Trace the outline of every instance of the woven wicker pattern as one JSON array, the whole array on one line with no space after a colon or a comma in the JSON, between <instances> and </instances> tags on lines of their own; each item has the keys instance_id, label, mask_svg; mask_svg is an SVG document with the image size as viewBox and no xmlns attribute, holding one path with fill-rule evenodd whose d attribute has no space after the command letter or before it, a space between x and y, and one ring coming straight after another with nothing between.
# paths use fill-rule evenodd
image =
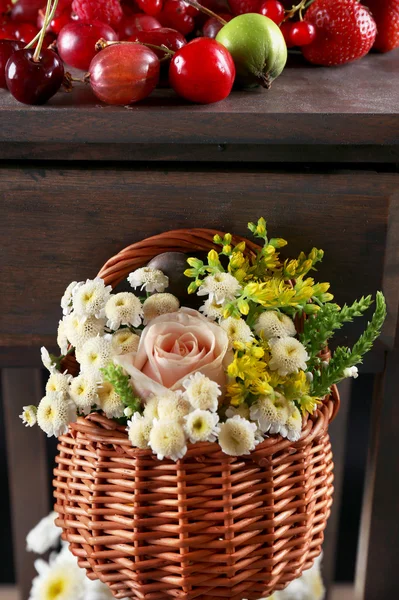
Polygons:
<instances>
[{"instance_id":1,"label":"woven wicker pattern","mask_svg":"<svg viewBox=\"0 0 399 600\"><path fill-rule=\"evenodd\" d=\"M304 424L301 439L295 444L277 435L266 439L248 456L234 458L222 453L217 443L190 444L186 457L176 463L168 460L160 461L150 452L132 448L124 428L96 413L80 419L70 427L70 433L60 438L54 483L58 526L63 528L63 536L91 579L98 578L109 585L116 598L133 598L143 600L165 600L173 598L184 600L214 600L219 598L256 600L286 586L312 564L315 557L319 555L332 500L333 463L327 428L339 407L339 397L335 386L332 394ZM114 286L132 270L163 251L191 251L211 248L214 230L191 230L164 234L129 247L105 265L99 275ZM250 252L257 248L253 243L249 245Z\"/></svg>"}]
</instances>

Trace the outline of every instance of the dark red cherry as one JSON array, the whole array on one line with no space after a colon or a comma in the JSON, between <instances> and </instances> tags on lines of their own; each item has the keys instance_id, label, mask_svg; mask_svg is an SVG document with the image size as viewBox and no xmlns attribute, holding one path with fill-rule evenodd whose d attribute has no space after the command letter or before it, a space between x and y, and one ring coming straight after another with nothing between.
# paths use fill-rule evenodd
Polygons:
<instances>
[{"instance_id":1,"label":"dark red cherry","mask_svg":"<svg viewBox=\"0 0 399 600\"><path fill-rule=\"evenodd\" d=\"M126 40L139 31L148 31L161 28L162 26L160 22L152 16L144 14L136 14L130 17L123 18L119 26L119 36L120 40Z\"/></svg>"},{"instance_id":2,"label":"dark red cherry","mask_svg":"<svg viewBox=\"0 0 399 600\"><path fill-rule=\"evenodd\" d=\"M23 48L25 44L21 42L13 40L8 40L2 39L0 42L0 88L7 88L5 73L6 65L9 59L14 52Z\"/></svg>"},{"instance_id":3,"label":"dark red cherry","mask_svg":"<svg viewBox=\"0 0 399 600\"><path fill-rule=\"evenodd\" d=\"M17 39L16 32L17 25L18 24L7 21L0 25L0 39L16 40Z\"/></svg>"},{"instance_id":4,"label":"dark red cherry","mask_svg":"<svg viewBox=\"0 0 399 600\"><path fill-rule=\"evenodd\" d=\"M18 40L24 42L26 44L30 43L37 34L39 30L31 23L16 23L15 30L15 35Z\"/></svg>"},{"instance_id":5,"label":"dark red cherry","mask_svg":"<svg viewBox=\"0 0 399 600\"><path fill-rule=\"evenodd\" d=\"M183 35L177 31L169 28L162 28L150 31L140 31L129 38L129 41L137 41L146 44L150 44L158 46L164 45L169 49L175 52L185 45L186 41ZM160 59L165 58L165 53L164 51L151 48Z\"/></svg>"},{"instance_id":6,"label":"dark red cherry","mask_svg":"<svg viewBox=\"0 0 399 600\"><path fill-rule=\"evenodd\" d=\"M43 4L43 0L19 0L13 7L11 12L11 16L12 20L19 22L30 22L36 25L38 13L39 9L41 9Z\"/></svg>"},{"instance_id":7,"label":"dark red cherry","mask_svg":"<svg viewBox=\"0 0 399 600\"><path fill-rule=\"evenodd\" d=\"M205 23L203 27L203 33L204 37L215 38L217 34L224 25L215 17L210 17ZM220 16L227 22L232 21L233 16L229 14L221 14Z\"/></svg>"},{"instance_id":8,"label":"dark red cherry","mask_svg":"<svg viewBox=\"0 0 399 600\"><path fill-rule=\"evenodd\" d=\"M54 51L47 49L41 51L38 61L33 60L35 49L25 49L14 52L8 61L6 67L6 78L7 86L13 96L20 102L31 105L41 105L48 101L60 88L62 84L64 76L64 69L62 61Z\"/></svg>"},{"instance_id":9,"label":"dark red cherry","mask_svg":"<svg viewBox=\"0 0 399 600\"><path fill-rule=\"evenodd\" d=\"M63 61L68 65L75 68L83 70L88 70L91 62L96 53L95 45L102 38L108 41L117 41L118 37L114 30L109 25L98 22L86 23L78 21L70 23L63 28L58 36L57 45L58 52Z\"/></svg>"}]
</instances>

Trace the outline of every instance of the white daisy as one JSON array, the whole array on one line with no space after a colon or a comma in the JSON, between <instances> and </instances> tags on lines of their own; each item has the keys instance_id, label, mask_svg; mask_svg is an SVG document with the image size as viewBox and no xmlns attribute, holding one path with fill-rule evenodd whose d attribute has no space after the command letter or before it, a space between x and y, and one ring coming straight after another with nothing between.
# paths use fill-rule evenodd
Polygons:
<instances>
[{"instance_id":1,"label":"white daisy","mask_svg":"<svg viewBox=\"0 0 399 600\"><path fill-rule=\"evenodd\" d=\"M98 386L96 378L82 374L81 374L74 378L73 378L70 384L70 396L76 405L79 411L80 412L86 415L90 413L92 409L99 401L98 390Z\"/></svg>"},{"instance_id":2,"label":"white daisy","mask_svg":"<svg viewBox=\"0 0 399 600\"><path fill-rule=\"evenodd\" d=\"M121 418L124 414L125 405L123 403L120 397L115 390L111 383L108 382L104 382L99 385L98 390L98 404L105 414L109 419L116 418Z\"/></svg>"},{"instance_id":3,"label":"white daisy","mask_svg":"<svg viewBox=\"0 0 399 600\"><path fill-rule=\"evenodd\" d=\"M171 394L159 397L158 398L158 405L157 410L159 419L164 420L182 421L183 419L192 409L190 402L180 393L171 393Z\"/></svg>"},{"instance_id":4,"label":"white daisy","mask_svg":"<svg viewBox=\"0 0 399 600\"><path fill-rule=\"evenodd\" d=\"M159 293L151 296L145 300L143 305L144 319L144 325L148 324L148 322L158 316L165 314L173 313L179 310L180 304L178 298L172 294L168 293Z\"/></svg>"},{"instance_id":5,"label":"white daisy","mask_svg":"<svg viewBox=\"0 0 399 600\"><path fill-rule=\"evenodd\" d=\"M76 407L72 400L61 393L57 392L51 392L44 397L39 404L37 411L37 422L39 426L49 437L53 436L58 437L63 434L67 433L69 424L76 421L77 418Z\"/></svg>"},{"instance_id":6,"label":"white daisy","mask_svg":"<svg viewBox=\"0 0 399 600\"><path fill-rule=\"evenodd\" d=\"M138 348L140 340L140 336L126 328L120 330L115 332L112 336L112 346L114 349L116 354L121 355L129 353L136 352Z\"/></svg>"},{"instance_id":7,"label":"white daisy","mask_svg":"<svg viewBox=\"0 0 399 600\"><path fill-rule=\"evenodd\" d=\"M218 384L208 378L200 372L196 372L187 379L182 382L185 389L185 395L190 403L195 408L216 412L218 408L218 397L222 393Z\"/></svg>"},{"instance_id":8,"label":"white daisy","mask_svg":"<svg viewBox=\"0 0 399 600\"><path fill-rule=\"evenodd\" d=\"M250 410L248 405L244 402L243 403L236 407L235 407L231 405L229 407L226 411L226 417L231 418L237 415L248 420L250 419Z\"/></svg>"},{"instance_id":9,"label":"white daisy","mask_svg":"<svg viewBox=\"0 0 399 600\"><path fill-rule=\"evenodd\" d=\"M29 600L81 600L85 582L85 571L79 568L75 558L67 549L56 556L50 558L50 562L48 563L41 559L35 561L35 567L38 572L38 576L33 581L32 589L30 593Z\"/></svg>"},{"instance_id":10,"label":"white daisy","mask_svg":"<svg viewBox=\"0 0 399 600\"><path fill-rule=\"evenodd\" d=\"M219 443L223 452L231 456L239 456L248 454L253 450L259 442L256 434L257 430L256 425L241 417L236 415L220 425L220 430L218 438Z\"/></svg>"},{"instance_id":11,"label":"white daisy","mask_svg":"<svg viewBox=\"0 0 399 600\"><path fill-rule=\"evenodd\" d=\"M285 314L274 311L264 311L258 318L254 326L255 333L258 335L262 335L267 340L274 338L287 337L291 337L296 335L296 330L294 322Z\"/></svg>"},{"instance_id":12,"label":"white daisy","mask_svg":"<svg viewBox=\"0 0 399 600\"><path fill-rule=\"evenodd\" d=\"M144 409L144 416L150 420L151 422L155 419L159 418L158 410L159 398L155 396L154 396L150 398L150 399L146 401Z\"/></svg>"},{"instance_id":13,"label":"white daisy","mask_svg":"<svg viewBox=\"0 0 399 600\"><path fill-rule=\"evenodd\" d=\"M251 328L247 324L244 319L240 318L237 319L232 317L228 318L220 321L220 325L226 332L228 336L230 343L239 342L245 344L251 342L254 338Z\"/></svg>"},{"instance_id":14,"label":"white daisy","mask_svg":"<svg viewBox=\"0 0 399 600\"><path fill-rule=\"evenodd\" d=\"M74 290L83 285L83 282L79 282L73 281L67 287L61 300L61 307L65 316L71 313L72 309L73 294Z\"/></svg>"},{"instance_id":15,"label":"white daisy","mask_svg":"<svg viewBox=\"0 0 399 600\"><path fill-rule=\"evenodd\" d=\"M349 378L349 377L358 378L358 369L356 366L352 366L354 367L345 368L343 372L344 377Z\"/></svg>"},{"instance_id":16,"label":"white daisy","mask_svg":"<svg viewBox=\"0 0 399 600\"><path fill-rule=\"evenodd\" d=\"M98 319L92 316L85 318L73 313L63 318L63 328L62 335L74 346L76 350L80 350L81 348L88 340L104 333L105 319Z\"/></svg>"},{"instance_id":17,"label":"white daisy","mask_svg":"<svg viewBox=\"0 0 399 600\"><path fill-rule=\"evenodd\" d=\"M20 415L19 416L26 427L33 427L37 422L37 407L33 405L28 405L30 406L25 406L24 405L22 414Z\"/></svg>"},{"instance_id":18,"label":"white daisy","mask_svg":"<svg viewBox=\"0 0 399 600\"><path fill-rule=\"evenodd\" d=\"M307 368L306 361L310 358L305 348L296 338L288 337L279 339L275 338L269 341L271 349L271 354L272 358L269 362L269 366L271 370L276 370L280 376L285 376L292 373L296 373L301 369L305 371Z\"/></svg>"},{"instance_id":19,"label":"white daisy","mask_svg":"<svg viewBox=\"0 0 399 600\"><path fill-rule=\"evenodd\" d=\"M81 367L81 371L87 375L91 375L94 379L96 377L100 378L101 369L106 367L111 361L114 355L114 351L111 339L98 336L97 337L89 339L76 354Z\"/></svg>"},{"instance_id":20,"label":"white daisy","mask_svg":"<svg viewBox=\"0 0 399 600\"><path fill-rule=\"evenodd\" d=\"M298 441L301 435L302 429L302 417L300 411L293 403L289 403L291 404L289 411L289 416L286 423L287 435L286 437L291 441L294 442Z\"/></svg>"},{"instance_id":21,"label":"white daisy","mask_svg":"<svg viewBox=\"0 0 399 600\"><path fill-rule=\"evenodd\" d=\"M59 323L57 331L57 343L61 351L62 355L66 355L68 351L69 347L69 342L64 319L63 319L59 321Z\"/></svg>"},{"instance_id":22,"label":"white daisy","mask_svg":"<svg viewBox=\"0 0 399 600\"><path fill-rule=\"evenodd\" d=\"M43 366L51 373L55 371L55 365L47 349L43 346L42 348L41 346L41 358Z\"/></svg>"},{"instance_id":23,"label":"white daisy","mask_svg":"<svg viewBox=\"0 0 399 600\"><path fill-rule=\"evenodd\" d=\"M47 393L54 392L60 392L68 395L69 389L69 384L72 378L71 375L63 374L57 371L53 371L50 375L45 388Z\"/></svg>"},{"instance_id":24,"label":"white daisy","mask_svg":"<svg viewBox=\"0 0 399 600\"><path fill-rule=\"evenodd\" d=\"M206 410L196 409L185 417L185 423L184 428L189 441L193 443L200 442L215 442L220 431L219 427L217 426L219 419L217 414Z\"/></svg>"},{"instance_id":25,"label":"white daisy","mask_svg":"<svg viewBox=\"0 0 399 600\"><path fill-rule=\"evenodd\" d=\"M62 530L55 524L55 520L58 516L56 512L51 512L48 516L44 517L28 534L26 538L27 548L26 548L28 552L33 552L37 554L43 554L58 544Z\"/></svg>"},{"instance_id":26,"label":"white daisy","mask_svg":"<svg viewBox=\"0 0 399 600\"><path fill-rule=\"evenodd\" d=\"M199 296L208 295L210 300L215 302L218 304L223 304L224 302L233 300L241 289L241 286L237 279L229 273L220 272L214 275L208 275L203 281L197 293Z\"/></svg>"},{"instance_id":27,"label":"white daisy","mask_svg":"<svg viewBox=\"0 0 399 600\"><path fill-rule=\"evenodd\" d=\"M127 426L128 436L133 446L141 449L145 449L149 447L149 443L150 435L152 427L152 421L143 415L141 415L137 412L133 414L132 419L128 421Z\"/></svg>"},{"instance_id":28,"label":"white daisy","mask_svg":"<svg viewBox=\"0 0 399 600\"><path fill-rule=\"evenodd\" d=\"M250 415L251 419L258 422L259 429L264 433L281 434L283 437L287 437L287 431L286 424L289 417L289 404L285 397L277 392L275 392L274 396L266 396L258 398L254 404L250 408Z\"/></svg>"},{"instance_id":29,"label":"white daisy","mask_svg":"<svg viewBox=\"0 0 399 600\"><path fill-rule=\"evenodd\" d=\"M174 461L183 458L187 451L185 432L182 425L177 421L161 421L155 418L154 420L150 435L150 445L159 460L163 460L164 458L168 458Z\"/></svg>"},{"instance_id":30,"label":"white daisy","mask_svg":"<svg viewBox=\"0 0 399 600\"><path fill-rule=\"evenodd\" d=\"M117 329L122 325L130 325L134 327L139 327L141 324L143 313L143 308L139 299L132 292L121 292L110 297L105 306L105 315L107 319L107 327L113 330Z\"/></svg>"},{"instance_id":31,"label":"white daisy","mask_svg":"<svg viewBox=\"0 0 399 600\"><path fill-rule=\"evenodd\" d=\"M129 274L128 281L134 289L140 287L141 290L145 289L148 293L159 292L163 292L169 286L169 279L161 270L149 267L142 267Z\"/></svg>"},{"instance_id":32,"label":"white daisy","mask_svg":"<svg viewBox=\"0 0 399 600\"><path fill-rule=\"evenodd\" d=\"M199 309L206 317L210 319L215 320L222 318L223 314L223 306L217 303L210 299L207 299L203 305Z\"/></svg>"},{"instance_id":33,"label":"white daisy","mask_svg":"<svg viewBox=\"0 0 399 600\"><path fill-rule=\"evenodd\" d=\"M112 287L110 286L106 286L103 279L97 277L93 280L88 280L73 289L72 297L73 309L77 316L86 318L90 316L98 318L103 318L105 315L105 306L111 295Z\"/></svg>"}]
</instances>

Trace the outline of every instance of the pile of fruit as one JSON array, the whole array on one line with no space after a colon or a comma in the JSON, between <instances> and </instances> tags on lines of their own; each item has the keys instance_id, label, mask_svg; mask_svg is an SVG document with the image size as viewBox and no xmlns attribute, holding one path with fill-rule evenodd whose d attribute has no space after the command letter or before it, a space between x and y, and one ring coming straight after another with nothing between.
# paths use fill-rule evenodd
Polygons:
<instances>
[{"instance_id":1,"label":"pile of fruit","mask_svg":"<svg viewBox=\"0 0 399 600\"><path fill-rule=\"evenodd\" d=\"M144 99L158 86L171 86L178 95L190 101L205 104L219 101L227 97L234 86L247 88L261 85L267 89L285 68L288 48L297 48L310 63L328 66L341 65L363 57L373 48L385 53L399 46L399 0L364 0L363 5L357 0L301 0L293 7L290 0L202 0L201 5L195 0L47 0L47 6L43 6L44 0L0 0L0 87L7 88L16 99L27 104L44 104L63 86L71 86L74 77L65 72L64 65L87 72L83 79L101 101L111 104L128 105Z\"/></svg>"}]
</instances>

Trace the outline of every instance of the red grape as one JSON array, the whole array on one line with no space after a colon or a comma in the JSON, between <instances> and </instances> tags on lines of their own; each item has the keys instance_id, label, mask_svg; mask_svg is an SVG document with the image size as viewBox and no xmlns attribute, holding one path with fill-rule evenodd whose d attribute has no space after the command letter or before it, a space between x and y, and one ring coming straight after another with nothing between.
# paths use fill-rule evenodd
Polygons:
<instances>
[{"instance_id":1,"label":"red grape","mask_svg":"<svg viewBox=\"0 0 399 600\"><path fill-rule=\"evenodd\" d=\"M145 44L152 44L158 46L163 45L174 52L178 50L186 44L184 36L175 30L167 28L161 28L155 30L138 32L130 38L130 41L136 41ZM152 49L160 59L165 57L165 52L162 50Z\"/></svg>"},{"instance_id":2,"label":"red grape","mask_svg":"<svg viewBox=\"0 0 399 600\"><path fill-rule=\"evenodd\" d=\"M72 67L83 70L88 70L91 62L96 54L95 44L102 38L108 41L116 41L118 38L114 30L108 25L99 22L85 23L78 21L70 23L63 28L58 36L57 47L60 56L65 63Z\"/></svg>"}]
</instances>

